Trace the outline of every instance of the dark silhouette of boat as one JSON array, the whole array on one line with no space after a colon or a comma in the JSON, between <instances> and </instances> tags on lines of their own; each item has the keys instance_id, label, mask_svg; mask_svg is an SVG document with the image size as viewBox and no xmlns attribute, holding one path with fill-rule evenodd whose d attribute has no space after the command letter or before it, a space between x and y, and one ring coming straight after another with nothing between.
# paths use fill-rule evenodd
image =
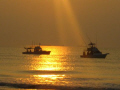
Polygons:
<instances>
[{"instance_id":1,"label":"dark silhouette of boat","mask_svg":"<svg viewBox=\"0 0 120 90\"><path fill-rule=\"evenodd\" d=\"M95 45L95 43L90 42L92 43L88 44L89 46L90 47L86 49L88 50L83 51L83 55L79 55L83 58L104 58L110 53L102 54L102 51L101 53Z\"/></svg>"},{"instance_id":2,"label":"dark silhouette of boat","mask_svg":"<svg viewBox=\"0 0 120 90\"><path fill-rule=\"evenodd\" d=\"M30 47L26 48L25 46L26 52L22 52L22 54L50 54L51 51L47 51L41 50L43 49L39 46L41 45L39 45L34 47Z\"/></svg>"}]
</instances>

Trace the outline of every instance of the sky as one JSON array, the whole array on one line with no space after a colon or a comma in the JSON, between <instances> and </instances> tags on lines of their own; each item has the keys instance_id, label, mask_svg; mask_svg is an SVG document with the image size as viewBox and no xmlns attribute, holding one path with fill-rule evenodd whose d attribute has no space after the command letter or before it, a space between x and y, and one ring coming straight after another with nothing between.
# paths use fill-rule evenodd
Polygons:
<instances>
[{"instance_id":1,"label":"sky","mask_svg":"<svg viewBox=\"0 0 120 90\"><path fill-rule=\"evenodd\" d=\"M119 42L120 36L120 0L0 0L0 46L23 46L28 45L33 43L37 44L41 43L43 45L62 45L83 46L87 44L91 41L96 43L100 47L120 47L120 40Z\"/></svg>"}]
</instances>

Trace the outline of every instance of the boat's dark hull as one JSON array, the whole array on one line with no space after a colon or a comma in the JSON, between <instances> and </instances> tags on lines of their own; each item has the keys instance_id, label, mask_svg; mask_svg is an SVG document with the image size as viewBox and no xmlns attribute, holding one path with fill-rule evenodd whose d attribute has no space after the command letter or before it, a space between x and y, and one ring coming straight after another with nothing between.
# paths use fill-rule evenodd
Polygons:
<instances>
[{"instance_id":1,"label":"boat's dark hull","mask_svg":"<svg viewBox=\"0 0 120 90\"><path fill-rule=\"evenodd\" d=\"M104 58L108 55L106 54L102 54L100 55L82 55L79 57L86 58Z\"/></svg>"},{"instance_id":2,"label":"boat's dark hull","mask_svg":"<svg viewBox=\"0 0 120 90\"><path fill-rule=\"evenodd\" d=\"M22 52L22 54L50 54L51 51L40 51L38 52Z\"/></svg>"}]
</instances>

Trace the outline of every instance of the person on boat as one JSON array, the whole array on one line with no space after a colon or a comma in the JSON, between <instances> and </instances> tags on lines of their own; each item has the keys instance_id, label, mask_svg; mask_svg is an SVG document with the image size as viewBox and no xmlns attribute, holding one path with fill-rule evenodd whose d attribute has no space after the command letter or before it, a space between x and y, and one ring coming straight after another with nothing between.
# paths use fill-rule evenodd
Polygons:
<instances>
[{"instance_id":1,"label":"person on boat","mask_svg":"<svg viewBox=\"0 0 120 90\"><path fill-rule=\"evenodd\" d=\"M86 56L85 51L83 52L83 56Z\"/></svg>"},{"instance_id":2,"label":"person on boat","mask_svg":"<svg viewBox=\"0 0 120 90\"><path fill-rule=\"evenodd\" d=\"M90 55L90 51L87 51L87 55Z\"/></svg>"}]
</instances>

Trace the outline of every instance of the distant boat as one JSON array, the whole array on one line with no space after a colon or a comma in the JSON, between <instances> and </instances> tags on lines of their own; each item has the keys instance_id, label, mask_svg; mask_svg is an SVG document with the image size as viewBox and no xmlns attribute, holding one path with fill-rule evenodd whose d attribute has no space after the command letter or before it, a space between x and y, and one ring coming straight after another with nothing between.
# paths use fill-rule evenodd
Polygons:
<instances>
[{"instance_id":1,"label":"distant boat","mask_svg":"<svg viewBox=\"0 0 120 90\"><path fill-rule=\"evenodd\" d=\"M26 48L25 46L26 52L22 52L22 54L50 54L51 51L43 51L41 47L39 46L41 45L39 45L34 47L30 47Z\"/></svg>"},{"instance_id":2,"label":"distant boat","mask_svg":"<svg viewBox=\"0 0 120 90\"><path fill-rule=\"evenodd\" d=\"M90 47L86 49L88 50L83 51L83 55L80 55L80 57L85 58L104 58L110 53L102 54L103 53L98 50L98 49L95 45L95 43L90 42L92 43L88 44L89 46Z\"/></svg>"}]
</instances>

